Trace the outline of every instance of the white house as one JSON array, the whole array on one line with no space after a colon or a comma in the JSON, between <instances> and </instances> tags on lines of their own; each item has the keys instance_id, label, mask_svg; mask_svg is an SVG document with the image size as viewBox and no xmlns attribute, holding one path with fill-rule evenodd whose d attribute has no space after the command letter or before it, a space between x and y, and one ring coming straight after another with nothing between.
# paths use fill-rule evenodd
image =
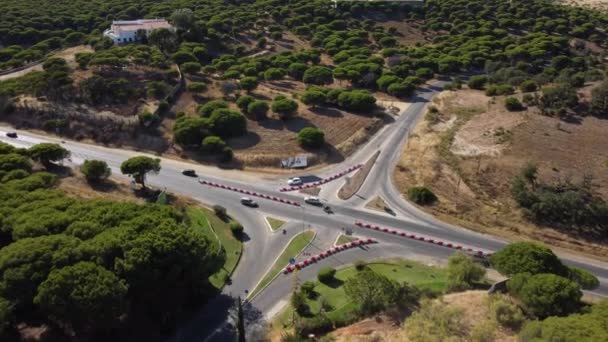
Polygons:
<instances>
[{"instance_id":1,"label":"white house","mask_svg":"<svg viewBox=\"0 0 608 342\"><path fill-rule=\"evenodd\" d=\"M174 28L164 19L137 19L139 20L121 21L114 21L109 29L104 31L103 35L112 39L115 44L134 42L137 41L137 32L141 30L148 36L152 30L164 28L170 29Z\"/></svg>"}]
</instances>

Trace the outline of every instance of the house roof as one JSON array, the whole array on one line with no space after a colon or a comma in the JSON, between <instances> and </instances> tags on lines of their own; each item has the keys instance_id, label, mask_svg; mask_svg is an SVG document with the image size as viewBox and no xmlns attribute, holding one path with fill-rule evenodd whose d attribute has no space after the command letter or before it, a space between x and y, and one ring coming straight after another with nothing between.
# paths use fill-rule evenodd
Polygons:
<instances>
[{"instance_id":1,"label":"house roof","mask_svg":"<svg viewBox=\"0 0 608 342\"><path fill-rule=\"evenodd\" d=\"M163 28L171 28L172 26L164 19L138 19L140 20L124 21L114 21L112 24L112 31L119 36L121 32L128 32L140 30L151 30Z\"/></svg>"}]
</instances>

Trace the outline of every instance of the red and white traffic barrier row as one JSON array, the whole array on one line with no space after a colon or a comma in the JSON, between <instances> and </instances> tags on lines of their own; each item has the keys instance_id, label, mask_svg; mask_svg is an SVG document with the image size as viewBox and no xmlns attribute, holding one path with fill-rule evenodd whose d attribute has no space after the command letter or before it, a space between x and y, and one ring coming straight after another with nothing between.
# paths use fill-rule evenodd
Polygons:
<instances>
[{"instance_id":1,"label":"red and white traffic barrier row","mask_svg":"<svg viewBox=\"0 0 608 342\"><path fill-rule=\"evenodd\" d=\"M300 206L300 203L290 200L253 191L246 190L219 183L215 183L210 181L199 179L199 183L205 185L211 186L236 192L248 195L271 200L278 202L296 206Z\"/></svg>"},{"instance_id":2,"label":"red and white traffic barrier row","mask_svg":"<svg viewBox=\"0 0 608 342\"><path fill-rule=\"evenodd\" d=\"M465 252L470 253L477 256L488 257L492 255L492 253L463 246L453 243L440 240L435 238L427 237L399 230L386 228L371 224L358 221L354 224L360 227L385 233L412 239L437 245L458 250Z\"/></svg>"},{"instance_id":3,"label":"red and white traffic barrier row","mask_svg":"<svg viewBox=\"0 0 608 342\"><path fill-rule=\"evenodd\" d=\"M329 257L333 255L352 248L368 244L376 243L377 241L371 238L366 239L361 239L344 244L340 246L336 246L331 248L326 251L302 261L297 263L292 266L290 265L285 268L283 274L289 274L295 270L299 270L315 263L321 260Z\"/></svg>"},{"instance_id":4,"label":"red and white traffic barrier row","mask_svg":"<svg viewBox=\"0 0 608 342\"><path fill-rule=\"evenodd\" d=\"M316 187L322 185L339 178L362 167L359 163L358 165L352 166L346 170L312 183L306 184L299 186L295 186L285 187L280 189L281 192L285 192L299 190Z\"/></svg>"}]
</instances>

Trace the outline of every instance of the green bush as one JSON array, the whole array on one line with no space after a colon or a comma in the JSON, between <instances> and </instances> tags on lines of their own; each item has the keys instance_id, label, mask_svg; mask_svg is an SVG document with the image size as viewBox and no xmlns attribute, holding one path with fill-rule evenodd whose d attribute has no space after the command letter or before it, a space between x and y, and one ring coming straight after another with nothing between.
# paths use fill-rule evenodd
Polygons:
<instances>
[{"instance_id":1,"label":"green bush","mask_svg":"<svg viewBox=\"0 0 608 342\"><path fill-rule=\"evenodd\" d=\"M500 84L502 85L493 85L487 88L486 91L486 96L491 96L510 95L514 93L514 89L512 86L508 85Z\"/></svg>"},{"instance_id":2,"label":"green bush","mask_svg":"<svg viewBox=\"0 0 608 342\"><path fill-rule=\"evenodd\" d=\"M314 299L314 298L316 294L314 290L315 286L315 283L310 281L303 282L300 288L303 293L310 299Z\"/></svg>"},{"instance_id":3,"label":"green bush","mask_svg":"<svg viewBox=\"0 0 608 342\"><path fill-rule=\"evenodd\" d=\"M302 318L297 321L294 328L297 334L301 336L309 336L307 335L312 334L319 335L331 331L333 327L331 320L325 315L321 314L318 314L314 316L309 318Z\"/></svg>"},{"instance_id":4,"label":"green bush","mask_svg":"<svg viewBox=\"0 0 608 342\"><path fill-rule=\"evenodd\" d=\"M258 120L262 120L266 118L269 108L269 106L267 102L260 100L256 100L248 104L247 109L247 113L251 115Z\"/></svg>"},{"instance_id":5,"label":"green bush","mask_svg":"<svg viewBox=\"0 0 608 342\"><path fill-rule=\"evenodd\" d=\"M226 146L226 144L220 137L216 136L208 136L203 139L201 146L201 150L206 153L214 154L221 153Z\"/></svg>"},{"instance_id":6,"label":"green bush","mask_svg":"<svg viewBox=\"0 0 608 342\"><path fill-rule=\"evenodd\" d=\"M237 106L244 112L247 112L247 109L248 105L254 101L255 101L255 98L249 95L243 95L239 97L236 102Z\"/></svg>"},{"instance_id":7,"label":"green bush","mask_svg":"<svg viewBox=\"0 0 608 342\"><path fill-rule=\"evenodd\" d=\"M277 96L274 100L271 107L272 111L280 115L281 119L287 119L291 117L296 113L298 109L298 105L295 101L288 99L283 96Z\"/></svg>"},{"instance_id":8,"label":"green bush","mask_svg":"<svg viewBox=\"0 0 608 342\"><path fill-rule=\"evenodd\" d=\"M234 154L232 148L231 148L227 146L225 147L224 147L221 154L220 155L220 162L227 163L233 160Z\"/></svg>"},{"instance_id":9,"label":"green bush","mask_svg":"<svg viewBox=\"0 0 608 342\"><path fill-rule=\"evenodd\" d=\"M285 75L285 71L283 69L279 68L270 68L265 71L263 75L265 80L270 81L282 79Z\"/></svg>"},{"instance_id":10,"label":"green bush","mask_svg":"<svg viewBox=\"0 0 608 342\"><path fill-rule=\"evenodd\" d=\"M533 92L537 90L538 89L538 85L535 81L531 80L527 80L523 82L519 86L522 92Z\"/></svg>"},{"instance_id":11,"label":"green bush","mask_svg":"<svg viewBox=\"0 0 608 342\"><path fill-rule=\"evenodd\" d=\"M318 280L323 283L328 284L332 282L335 278L336 271L334 268L328 267L323 267L319 272L317 276Z\"/></svg>"},{"instance_id":12,"label":"green bush","mask_svg":"<svg viewBox=\"0 0 608 342\"><path fill-rule=\"evenodd\" d=\"M311 148L320 148L325 143L324 134L321 130L311 127L306 127L301 129L297 136L297 140L300 145L304 147Z\"/></svg>"},{"instance_id":13,"label":"green bush","mask_svg":"<svg viewBox=\"0 0 608 342\"><path fill-rule=\"evenodd\" d=\"M566 276L568 275L568 270L554 253L547 247L537 243L531 242L517 242L509 244L500 250L492 254L490 260L492 267L502 274L510 276L520 273L528 273L532 274L547 273L551 273Z\"/></svg>"},{"instance_id":14,"label":"green bush","mask_svg":"<svg viewBox=\"0 0 608 342\"><path fill-rule=\"evenodd\" d=\"M321 66L313 66L305 70L303 77L303 82L309 84L313 84L320 85L329 84L333 82L333 75L331 69Z\"/></svg>"},{"instance_id":15,"label":"green bush","mask_svg":"<svg viewBox=\"0 0 608 342\"><path fill-rule=\"evenodd\" d=\"M362 271L363 270L367 267L367 263L361 260L357 260L359 261L356 261L354 265L355 265L355 269L358 271Z\"/></svg>"},{"instance_id":16,"label":"green bush","mask_svg":"<svg viewBox=\"0 0 608 342\"><path fill-rule=\"evenodd\" d=\"M587 290L591 290L595 289L599 286L599 282L598 278L591 273L585 270L576 267L568 266L569 272L569 278L574 281L578 283L583 289Z\"/></svg>"},{"instance_id":17,"label":"green bush","mask_svg":"<svg viewBox=\"0 0 608 342\"><path fill-rule=\"evenodd\" d=\"M421 205L428 205L432 204L437 201L436 195L429 189L423 186L419 186L415 187L411 187L408 191L408 198L415 203Z\"/></svg>"},{"instance_id":18,"label":"green bush","mask_svg":"<svg viewBox=\"0 0 608 342\"><path fill-rule=\"evenodd\" d=\"M217 109L224 108L228 108L228 104L226 101L222 100L213 100L208 102L201 106L199 106L197 110L199 114L203 117L210 117L213 112Z\"/></svg>"},{"instance_id":19,"label":"green bush","mask_svg":"<svg viewBox=\"0 0 608 342\"><path fill-rule=\"evenodd\" d=\"M207 88L207 84L203 82L190 82L187 87L188 91L200 93L200 92L204 92Z\"/></svg>"},{"instance_id":20,"label":"green bush","mask_svg":"<svg viewBox=\"0 0 608 342\"><path fill-rule=\"evenodd\" d=\"M293 294L290 301L292 306L298 315L303 316L307 316L310 312L310 308L307 303L305 294L301 291L297 291L293 293Z\"/></svg>"},{"instance_id":21,"label":"green bush","mask_svg":"<svg viewBox=\"0 0 608 342\"><path fill-rule=\"evenodd\" d=\"M225 207L218 205L213 205L213 210L216 215L221 218L226 218L227 216L227 212Z\"/></svg>"},{"instance_id":22,"label":"green bush","mask_svg":"<svg viewBox=\"0 0 608 342\"><path fill-rule=\"evenodd\" d=\"M235 238L240 239L242 236L244 231L244 227L239 223L234 221L232 222L231 222L229 226L232 233Z\"/></svg>"},{"instance_id":23,"label":"green bush","mask_svg":"<svg viewBox=\"0 0 608 342\"><path fill-rule=\"evenodd\" d=\"M467 83L468 87L472 89L476 89L480 90L484 88L485 84L489 81L486 75L475 75L477 76L472 76Z\"/></svg>"},{"instance_id":24,"label":"green bush","mask_svg":"<svg viewBox=\"0 0 608 342\"><path fill-rule=\"evenodd\" d=\"M80 166L80 170L89 182L97 182L104 179L108 178L111 174L111 170L105 161L95 160L85 160L83 164Z\"/></svg>"},{"instance_id":25,"label":"green bush","mask_svg":"<svg viewBox=\"0 0 608 342\"><path fill-rule=\"evenodd\" d=\"M194 74L200 72L200 71L202 67L200 63L196 62L187 62L181 65L181 69L184 73L189 74Z\"/></svg>"},{"instance_id":26,"label":"green bush","mask_svg":"<svg viewBox=\"0 0 608 342\"><path fill-rule=\"evenodd\" d=\"M566 278L553 274L540 274L532 275L528 273L521 273L511 277L507 283L508 291L523 304L526 311L535 316L541 318L545 318L549 316L560 316L567 315L580 309L582 293L578 284Z\"/></svg>"},{"instance_id":27,"label":"green bush","mask_svg":"<svg viewBox=\"0 0 608 342\"><path fill-rule=\"evenodd\" d=\"M500 295L495 295L491 297L490 310L492 314L494 319L501 325L510 329L514 330L518 330L521 326L525 320L525 317L519 308L514 304L508 300L506 296Z\"/></svg>"},{"instance_id":28,"label":"green bush","mask_svg":"<svg viewBox=\"0 0 608 342\"><path fill-rule=\"evenodd\" d=\"M220 108L215 110L214 110L209 118L212 126L212 131L219 136L225 138L239 136L245 134L247 131L247 120L241 113L224 108Z\"/></svg>"},{"instance_id":29,"label":"green bush","mask_svg":"<svg viewBox=\"0 0 608 342\"><path fill-rule=\"evenodd\" d=\"M517 98L513 97L509 97L505 98L505 108L510 111L519 111L524 109L523 105L521 103Z\"/></svg>"}]
</instances>

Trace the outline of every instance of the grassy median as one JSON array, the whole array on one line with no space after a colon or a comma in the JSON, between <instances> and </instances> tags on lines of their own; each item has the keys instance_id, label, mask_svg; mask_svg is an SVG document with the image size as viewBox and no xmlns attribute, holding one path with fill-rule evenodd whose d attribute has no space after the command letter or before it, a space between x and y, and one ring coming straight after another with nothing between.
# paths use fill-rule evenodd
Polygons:
<instances>
[{"instance_id":1,"label":"grassy median","mask_svg":"<svg viewBox=\"0 0 608 342\"><path fill-rule=\"evenodd\" d=\"M191 224L194 228L198 229L213 243L219 243L225 252L226 258L222 268L216 273L209 277L210 283L216 288L221 289L226 282L227 278L237 266L242 250L242 242L235 238L232 233L229 226L231 220L223 220L219 217L210 209L197 207L189 207L186 212Z\"/></svg>"},{"instance_id":2,"label":"grassy median","mask_svg":"<svg viewBox=\"0 0 608 342\"><path fill-rule=\"evenodd\" d=\"M376 272L400 283L405 282L418 288L435 292L441 292L445 287L447 279L445 269L432 266L428 266L417 262L406 260L387 260L368 263L367 267ZM338 270L335 277L337 279L336 283L331 286L315 281L315 287L316 297L313 299L308 299L307 302L313 315L320 311L322 302L327 303L332 309L326 313L328 318L335 322L343 321L344 317L349 316L353 311L357 309L357 304L352 302L345 293L343 285L346 280L356 275L357 271L353 265L345 268ZM276 320L279 324L278 327L288 327L292 325L293 310L290 304L286 309L277 316Z\"/></svg>"},{"instance_id":3,"label":"grassy median","mask_svg":"<svg viewBox=\"0 0 608 342\"><path fill-rule=\"evenodd\" d=\"M289 259L297 255L311 242L315 235L313 231L306 231L295 236L281 254L274 264L266 274L262 280L250 294L251 298L263 289L273 280L276 275L282 271L285 266L289 263Z\"/></svg>"},{"instance_id":4,"label":"grassy median","mask_svg":"<svg viewBox=\"0 0 608 342\"><path fill-rule=\"evenodd\" d=\"M285 224L285 221L280 220L275 218L270 217L266 217L267 220L272 230L275 231L280 228Z\"/></svg>"},{"instance_id":5,"label":"grassy median","mask_svg":"<svg viewBox=\"0 0 608 342\"><path fill-rule=\"evenodd\" d=\"M359 239L353 236L350 236L342 234L338 237L338 238L335 244L337 245L341 245L347 243L358 240Z\"/></svg>"}]
</instances>

